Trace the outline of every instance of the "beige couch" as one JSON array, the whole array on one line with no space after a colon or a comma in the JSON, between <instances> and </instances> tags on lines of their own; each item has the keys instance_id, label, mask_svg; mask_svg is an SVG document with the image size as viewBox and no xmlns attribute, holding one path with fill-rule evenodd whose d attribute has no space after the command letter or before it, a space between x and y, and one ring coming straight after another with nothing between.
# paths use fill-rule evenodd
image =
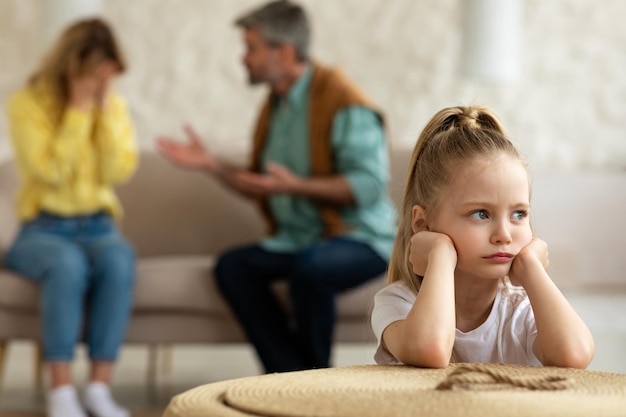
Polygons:
<instances>
[{"instance_id":1,"label":"beige couch","mask_svg":"<svg viewBox=\"0 0 626 417\"><path fill-rule=\"evenodd\" d=\"M121 227L124 233L135 246L138 254L137 275L134 310L126 339L127 343L158 344L220 343L245 343L245 337L219 294L212 277L212 268L216 254L232 246L256 241L263 235L264 226L252 202L229 192L208 176L176 167L157 154L145 150L141 156L140 166L132 181L117 190L126 212ZM0 372L2 368L2 353L8 341L19 339L39 340L40 334L37 286L1 267L0 272ZM382 276L367 285L338 296L338 320L335 336L337 342L371 342L373 338L368 319L374 294L383 284L386 279ZM0 253L4 253L13 238L18 226L14 210L14 195L17 184L13 161L4 161L0 166ZM276 289L285 300L285 286ZM397 178L404 178L404 172L398 172Z\"/></svg>"},{"instance_id":2,"label":"beige couch","mask_svg":"<svg viewBox=\"0 0 626 417\"><path fill-rule=\"evenodd\" d=\"M252 242L262 236L263 226L254 206L247 201L228 192L206 175L177 168L158 155L147 151L142 154L140 168L131 182L118 190L126 212L122 227L125 234L135 244L139 257L134 310L126 342L147 344L230 343L245 342L245 337L218 293L211 274L215 254L233 245ZM626 256L622 256L626 243L623 210L626 205L626 175L622 173L559 173L538 175L534 180L531 219L535 232L550 244L551 277L566 291L626 292ZM38 340L40 335L36 286L0 267L0 372L2 368L2 354L8 341L19 339ZM338 320L335 337L336 342L373 342L368 318L374 293L384 284L384 276L371 283L338 297ZM0 253L6 249L18 227L14 213L13 196L17 185L12 161L4 161L0 166ZM397 205L402 196L410 150L399 149L392 154L392 196Z\"/></svg>"}]
</instances>

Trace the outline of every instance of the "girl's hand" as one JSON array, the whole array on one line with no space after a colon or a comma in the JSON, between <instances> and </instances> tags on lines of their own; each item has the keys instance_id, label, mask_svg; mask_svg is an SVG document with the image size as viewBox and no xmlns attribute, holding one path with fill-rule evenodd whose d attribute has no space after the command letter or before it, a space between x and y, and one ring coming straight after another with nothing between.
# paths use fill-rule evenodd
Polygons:
<instances>
[{"instance_id":1,"label":"girl's hand","mask_svg":"<svg viewBox=\"0 0 626 417\"><path fill-rule=\"evenodd\" d=\"M513 285L518 285L525 286L526 281L529 277L528 269L534 263L540 263L544 269L547 269L549 265L548 248L547 243L534 236L530 243L523 248L513 260L509 274L509 279Z\"/></svg>"},{"instance_id":2,"label":"girl's hand","mask_svg":"<svg viewBox=\"0 0 626 417\"><path fill-rule=\"evenodd\" d=\"M453 242L450 237L442 233L434 232L425 230L417 233L412 236L410 244L409 260L413 268L413 272L419 276L424 276L431 255L436 252L441 251L445 253L445 257L456 266L457 258L457 253Z\"/></svg>"}]
</instances>

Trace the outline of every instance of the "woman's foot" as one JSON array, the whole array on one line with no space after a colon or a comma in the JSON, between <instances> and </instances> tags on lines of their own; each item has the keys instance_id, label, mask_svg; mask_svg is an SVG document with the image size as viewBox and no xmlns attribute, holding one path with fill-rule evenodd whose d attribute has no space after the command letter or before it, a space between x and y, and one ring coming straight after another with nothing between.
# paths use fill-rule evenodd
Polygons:
<instances>
[{"instance_id":1,"label":"woman's foot","mask_svg":"<svg viewBox=\"0 0 626 417\"><path fill-rule=\"evenodd\" d=\"M130 412L116 403L112 397L109 386L106 384L99 382L91 382L86 387L84 395L84 404L87 411L95 417L130 417Z\"/></svg>"},{"instance_id":2,"label":"woman's foot","mask_svg":"<svg viewBox=\"0 0 626 417\"><path fill-rule=\"evenodd\" d=\"M47 411L47 417L87 417L86 413L81 406L75 387L71 385L62 385L52 389L48 392Z\"/></svg>"}]
</instances>

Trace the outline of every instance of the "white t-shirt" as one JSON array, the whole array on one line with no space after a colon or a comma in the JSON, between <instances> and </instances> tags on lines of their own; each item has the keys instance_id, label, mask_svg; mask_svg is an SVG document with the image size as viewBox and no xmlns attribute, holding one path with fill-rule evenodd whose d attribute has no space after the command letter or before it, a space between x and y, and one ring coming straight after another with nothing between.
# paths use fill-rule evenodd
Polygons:
<instances>
[{"instance_id":1,"label":"white t-shirt","mask_svg":"<svg viewBox=\"0 0 626 417\"><path fill-rule=\"evenodd\" d=\"M491 311L486 321L477 328L466 333L456 329L454 349L457 362L526 364L525 365L541 366L540 362L533 353L533 346L537 336L537 331L533 311L527 295L521 288L502 284L498 291ZM399 281L386 286L377 293L371 318L372 327L378 341L378 346L374 359L379 364L396 364L401 363L382 346L382 334L385 328L392 323L406 318L416 299L416 295L403 283Z\"/></svg>"}]
</instances>

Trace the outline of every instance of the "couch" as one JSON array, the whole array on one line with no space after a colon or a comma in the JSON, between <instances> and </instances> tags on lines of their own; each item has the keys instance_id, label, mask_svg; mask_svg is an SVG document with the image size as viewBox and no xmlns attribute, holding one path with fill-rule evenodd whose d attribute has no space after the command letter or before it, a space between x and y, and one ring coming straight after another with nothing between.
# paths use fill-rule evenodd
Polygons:
<instances>
[{"instance_id":1,"label":"couch","mask_svg":"<svg viewBox=\"0 0 626 417\"><path fill-rule=\"evenodd\" d=\"M136 247L138 257L135 302L126 342L153 346L177 344L243 343L247 340L217 291L211 273L216 254L231 246L256 241L263 235L263 224L253 204L229 192L208 176L176 167L157 154L147 150L141 153L140 168L131 181L117 190L126 212L120 228ZM623 209L626 205L626 173L555 172L534 175L531 220L535 233L549 243L552 279L567 292L626 293L626 259L623 255L626 239ZM36 286L0 267L0 373L7 342L20 339L38 341L40 337ZM385 279L382 275L365 286L338 296L338 319L335 335L335 342L370 343L374 341L368 320L374 293L385 284ZM13 161L5 160L0 165L0 255L6 249L18 227L14 210L14 194L17 183ZM411 149L397 148L392 153L391 197L399 205L402 196ZM285 287L277 286L277 293L285 300ZM148 368L150 376L154 376L154 363Z\"/></svg>"},{"instance_id":2,"label":"couch","mask_svg":"<svg viewBox=\"0 0 626 417\"><path fill-rule=\"evenodd\" d=\"M264 234L264 225L253 203L230 192L209 176L176 167L152 151L142 151L138 170L132 180L117 190L125 211L121 226L123 233L135 246L138 257L134 307L125 343L160 345L207 343L244 343L246 338L216 288L212 275L212 268L217 254L232 246L256 241ZM0 266L0 373L7 342L19 339L39 341L40 333L37 286ZM381 276L366 285L338 296L338 319L335 335L336 342L369 343L374 339L368 322L374 293L385 284L385 277ZM6 159L0 166L0 254L4 253L18 228L14 204L17 181L14 162ZM286 286L278 284L276 290L279 297L287 304ZM396 163L393 176L403 183L404 174ZM398 199L403 184L394 188ZM152 376L155 371L151 366L149 371ZM37 379L41 371L37 368Z\"/></svg>"}]
</instances>

